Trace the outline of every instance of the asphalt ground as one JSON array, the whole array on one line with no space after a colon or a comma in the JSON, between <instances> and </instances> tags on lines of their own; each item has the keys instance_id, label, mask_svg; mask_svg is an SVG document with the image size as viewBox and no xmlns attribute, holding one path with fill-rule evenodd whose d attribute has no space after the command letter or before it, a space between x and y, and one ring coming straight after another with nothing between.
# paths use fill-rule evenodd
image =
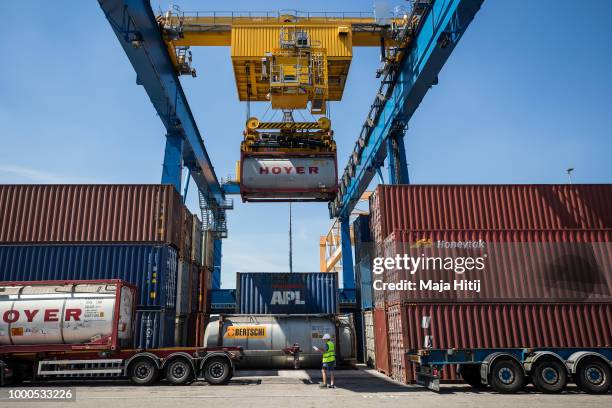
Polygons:
<instances>
[{"instance_id":1,"label":"asphalt ground","mask_svg":"<svg viewBox=\"0 0 612 408\"><path fill-rule=\"evenodd\" d=\"M366 407L489 407L493 408L562 407L612 407L612 392L605 395L590 395L579 392L572 384L563 394L551 395L541 394L532 387L527 387L525 391L515 395L503 395L490 391L476 391L465 385L443 385L439 394L417 386L398 384L372 369L361 368L354 370L336 370L336 389L320 389L321 373L317 370L282 370L238 371L228 385L212 386L200 381L187 386L172 386L162 382L153 386L135 386L125 381L95 381L72 383L61 382L26 384L19 389L36 389L54 387L72 387L75 392L75 401L50 402L46 401L0 401L0 406L12 407L41 406L49 407L126 408L144 407L148 408L227 407L237 408L260 407L272 408L281 407L349 407L353 408Z\"/></svg>"}]
</instances>

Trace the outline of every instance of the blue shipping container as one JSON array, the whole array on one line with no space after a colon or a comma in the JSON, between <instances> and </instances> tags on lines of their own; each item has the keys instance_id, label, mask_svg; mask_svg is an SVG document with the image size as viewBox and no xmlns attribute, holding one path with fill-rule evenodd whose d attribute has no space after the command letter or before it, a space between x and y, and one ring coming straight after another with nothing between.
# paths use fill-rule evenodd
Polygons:
<instances>
[{"instance_id":1,"label":"blue shipping container","mask_svg":"<svg viewBox=\"0 0 612 408\"><path fill-rule=\"evenodd\" d=\"M169 347L175 346L175 322L176 316L174 311L165 311L137 310L136 315L134 343L134 347L140 349L147 349Z\"/></svg>"},{"instance_id":2,"label":"blue shipping container","mask_svg":"<svg viewBox=\"0 0 612 408\"><path fill-rule=\"evenodd\" d=\"M364 310L368 310L372 309L374 305L372 279L371 262L370 258L366 256L362 258L358 265L359 274L357 282L358 290L359 295L360 299L361 308Z\"/></svg>"},{"instance_id":3,"label":"blue shipping container","mask_svg":"<svg viewBox=\"0 0 612 408\"><path fill-rule=\"evenodd\" d=\"M9 281L53 280L122 279L137 286L139 294L138 307L153 309L176 309L176 295L178 260L177 252L173 247L160 245L16 245L14 246L0 246L0 280Z\"/></svg>"},{"instance_id":4,"label":"blue shipping container","mask_svg":"<svg viewBox=\"0 0 612 408\"><path fill-rule=\"evenodd\" d=\"M236 291L237 309L237 314L335 314L339 312L338 289L338 278L336 273L327 273L316 272L312 273L237 273L237 287Z\"/></svg>"}]
</instances>

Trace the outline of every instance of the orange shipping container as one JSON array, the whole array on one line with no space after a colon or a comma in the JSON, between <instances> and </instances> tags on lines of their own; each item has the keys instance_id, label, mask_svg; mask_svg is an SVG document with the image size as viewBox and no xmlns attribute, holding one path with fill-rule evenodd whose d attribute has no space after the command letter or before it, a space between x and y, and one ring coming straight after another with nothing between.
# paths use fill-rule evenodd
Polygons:
<instances>
[{"instance_id":1,"label":"orange shipping container","mask_svg":"<svg viewBox=\"0 0 612 408\"><path fill-rule=\"evenodd\" d=\"M177 191L170 185L0 185L0 241L5 244L91 242L132 242L167 243L179 248L181 243L182 224L185 208Z\"/></svg>"},{"instance_id":2,"label":"orange shipping container","mask_svg":"<svg viewBox=\"0 0 612 408\"><path fill-rule=\"evenodd\" d=\"M573 185L379 185L370 199L370 222L374 241L380 243L394 230L492 230L577 229L612 229L612 184L591 184Z\"/></svg>"},{"instance_id":3,"label":"orange shipping container","mask_svg":"<svg viewBox=\"0 0 612 408\"><path fill-rule=\"evenodd\" d=\"M612 303L594 304L560 303L552 304L528 303L526 304L419 304L399 305L388 307L386 314L388 320L384 323L375 319L375 323L382 326L374 328L378 336L385 335L385 338L376 338L377 344L384 343L389 344L390 376L400 382L411 382L415 380L414 374L407 362L406 352L410 350L422 349L425 335L431 335L432 347L445 349L460 348L524 348L547 347L573 347L580 348L612 346ZM453 367L446 367L441 375L443 380L458 380ZM423 316L431 316L430 328L426 330L420 327Z\"/></svg>"}]
</instances>

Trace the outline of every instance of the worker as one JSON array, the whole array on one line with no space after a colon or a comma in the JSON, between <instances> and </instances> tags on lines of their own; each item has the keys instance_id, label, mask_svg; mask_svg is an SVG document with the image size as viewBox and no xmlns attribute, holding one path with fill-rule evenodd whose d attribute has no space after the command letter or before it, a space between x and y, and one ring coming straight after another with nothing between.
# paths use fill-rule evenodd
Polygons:
<instances>
[{"instance_id":1,"label":"worker","mask_svg":"<svg viewBox=\"0 0 612 408\"><path fill-rule=\"evenodd\" d=\"M325 333L323 337L325 344L325 348L324 350L314 347L315 350L322 353L322 376L323 382L320 386L320 388L335 388L334 381L334 370L336 361L335 352L335 344L331 340L331 334ZM327 385L327 373L329 373L330 379L330 385Z\"/></svg>"}]
</instances>

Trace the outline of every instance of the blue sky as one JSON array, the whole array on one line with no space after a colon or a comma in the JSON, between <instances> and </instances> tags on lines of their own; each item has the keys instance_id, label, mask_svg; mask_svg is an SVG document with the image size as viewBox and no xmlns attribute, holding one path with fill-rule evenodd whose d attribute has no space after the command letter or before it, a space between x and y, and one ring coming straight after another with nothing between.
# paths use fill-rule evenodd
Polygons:
<instances>
[{"instance_id":1,"label":"blue sky","mask_svg":"<svg viewBox=\"0 0 612 408\"><path fill-rule=\"evenodd\" d=\"M430 90L412 120L405 140L411 180L415 183L567 183L566 168L575 167L574 183L610 183L612 179L612 56L611 36L612 2L591 0L578 3L568 0L509 1L487 0L440 74L439 84ZM27 1L3 3L4 20L0 27L0 49L3 55L0 71L0 183L156 183L160 181L165 132L143 89L135 84L135 74L95 0ZM182 82L219 177L233 173L238 154L246 107L237 100L228 48L194 49L198 78L183 77ZM229 219L230 237L224 243L222 286L234 287L235 271L287 271L287 204L241 204L238 199ZM343 167L379 83L373 74L379 64L377 49L356 49L343 101L332 105L332 121L339 149L339 163ZM318 270L318 238L330 225L325 204L294 204L294 270L309 271ZM291 7L301 10L370 11L371 1L315 1L291 1ZM288 1L227 1L221 10L274 10L287 8ZM220 10L217 2L175 1L185 10ZM187 200L192 211L197 210L195 190L191 189ZM154 10L167 8L168 1L153 1ZM255 106L254 114L265 108Z\"/></svg>"}]
</instances>

